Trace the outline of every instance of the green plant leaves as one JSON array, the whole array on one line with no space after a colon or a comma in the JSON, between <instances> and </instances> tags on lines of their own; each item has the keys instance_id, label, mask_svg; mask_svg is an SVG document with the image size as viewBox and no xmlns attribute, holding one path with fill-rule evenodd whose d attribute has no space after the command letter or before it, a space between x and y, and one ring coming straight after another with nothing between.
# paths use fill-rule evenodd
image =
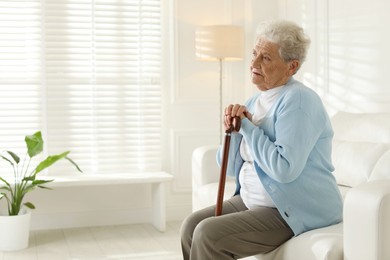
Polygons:
<instances>
[{"instance_id":1,"label":"green plant leaves","mask_svg":"<svg viewBox=\"0 0 390 260\"><path fill-rule=\"evenodd\" d=\"M25 206L31 209L35 209L35 206L30 202L26 202L28 203L24 203Z\"/></svg>"},{"instance_id":2,"label":"green plant leaves","mask_svg":"<svg viewBox=\"0 0 390 260\"><path fill-rule=\"evenodd\" d=\"M66 156L65 159L67 159L70 163L74 165L79 172L83 173L83 172L75 162L70 158Z\"/></svg>"},{"instance_id":3,"label":"green plant leaves","mask_svg":"<svg viewBox=\"0 0 390 260\"><path fill-rule=\"evenodd\" d=\"M45 184L53 181L55 180L34 180L32 183L32 185L36 186L40 186L41 184Z\"/></svg>"},{"instance_id":4,"label":"green plant leaves","mask_svg":"<svg viewBox=\"0 0 390 260\"><path fill-rule=\"evenodd\" d=\"M34 175L35 175L45 169L49 167L56 162L61 159L65 158L70 152L71 151L67 151L58 155L49 156L43 161L38 164L34 171Z\"/></svg>"},{"instance_id":5,"label":"green plant leaves","mask_svg":"<svg viewBox=\"0 0 390 260\"><path fill-rule=\"evenodd\" d=\"M18 164L20 162L20 158L14 153L11 151L7 151L8 154L10 154L14 161Z\"/></svg>"},{"instance_id":6,"label":"green plant leaves","mask_svg":"<svg viewBox=\"0 0 390 260\"><path fill-rule=\"evenodd\" d=\"M0 176L0 180L7 185L8 188L12 188L11 187L10 183L6 181L6 180L1 177ZM5 187L1 187L1 189L7 188Z\"/></svg>"},{"instance_id":7,"label":"green plant leaves","mask_svg":"<svg viewBox=\"0 0 390 260\"><path fill-rule=\"evenodd\" d=\"M39 131L32 135L26 136L25 141L27 148L27 153L30 157L25 168L25 161L23 161L23 167L17 167L21 159L16 154L10 151L6 151L7 155L0 155L0 159L3 159L11 164L14 170L14 180L9 182L0 176L0 180L3 184L0 188L3 192L0 193L0 199L6 198L7 202L9 216L18 215L22 205L35 210L35 206L31 202L23 203L25 195L37 188L46 189L52 189L44 185L55 180L42 180L36 179L38 173L44 170L52 165L56 162L62 159L65 159L75 166L79 172L82 172L78 165L71 159L67 156L71 151L67 151L57 155L49 156L38 164L34 170L29 172L28 169L30 164L31 158L37 155L43 151L43 141L41 132Z\"/></svg>"},{"instance_id":8,"label":"green plant leaves","mask_svg":"<svg viewBox=\"0 0 390 260\"><path fill-rule=\"evenodd\" d=\"M43 141L41 131L39 131L31 135L29 135L25 137L25 140L30 158L34 157L35 156L43 151Z\"/></svg>"}]
</instances>

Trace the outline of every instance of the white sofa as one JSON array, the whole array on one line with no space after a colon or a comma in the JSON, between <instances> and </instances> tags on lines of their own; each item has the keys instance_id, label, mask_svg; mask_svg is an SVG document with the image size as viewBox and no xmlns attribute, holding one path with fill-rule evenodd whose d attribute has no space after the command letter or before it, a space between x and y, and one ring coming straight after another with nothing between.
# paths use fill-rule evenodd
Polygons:
<instances>
[{"instance_id":1,"label":"white sofa","mask_svg":"<svg viewBox=\"0 0 390 260\"><path fill-rule=\"evenodd\" d=\"M344 198L343 223L307 232L295 237L268 254L249 257L244 259L280 260L390 260L390 114L356 114L340 112L331 119L335 133L333 147L332 159L336 169L334 173ZM219 168L216 163L216 156L217 146L204 146L194 150L192 160L193 211L214 204L216 200L219 175ZM228 179L226 184L225 198L232 196L235 187L234 180Z\"/></svg>"}]
</instances>

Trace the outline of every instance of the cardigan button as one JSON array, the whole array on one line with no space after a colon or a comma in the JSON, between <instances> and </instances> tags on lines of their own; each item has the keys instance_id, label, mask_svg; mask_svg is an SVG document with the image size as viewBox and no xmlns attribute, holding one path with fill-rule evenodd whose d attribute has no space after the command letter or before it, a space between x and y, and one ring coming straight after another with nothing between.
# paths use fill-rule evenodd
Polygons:
<instances>
[{"instance_id":1,"label":"cardigan button","mask_svg":"<svg viewBox=\"0 0 390 260\"><path fill-rule=\"evenodd\" d=\"M289 215L285 210L284 212L285 216L288 217L289 217Z\"/></svg>"}]
</instances>

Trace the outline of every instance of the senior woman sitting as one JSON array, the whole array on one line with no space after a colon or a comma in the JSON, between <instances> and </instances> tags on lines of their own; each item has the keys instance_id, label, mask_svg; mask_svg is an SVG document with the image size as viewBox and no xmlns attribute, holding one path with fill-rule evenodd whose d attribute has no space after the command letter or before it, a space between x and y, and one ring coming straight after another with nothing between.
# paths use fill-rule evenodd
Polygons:
<instances>
[{"instance_id":1,"label":"senior woman sitting","mask_svg":"<svg viewBox=\"0 0 390 260\"><path fill-rule=\"evenodd\" d=\"M225 129L229 128L233 117L237 116L241 118L241 130L232 134L227 173L236 177L237 188L233 197L223 203L222 216L214 217L215 205L193 213L184 220L181 230L181 240L184 259L199 260L211 260L236 259L273 250L292 237L310 230L338 223L342 220L342 200L332 172L331 147L333 132L329 118L318 95L293 77L304 61L310 41L301 28L294 23L286 21L272 21L264 24L259 28L250 69L253 84L258 88L259 92L248 100L245 105L233 104L225 108ZM217 158L220 163L222 153L220 148Z\"/></svg>"}]
</instances>

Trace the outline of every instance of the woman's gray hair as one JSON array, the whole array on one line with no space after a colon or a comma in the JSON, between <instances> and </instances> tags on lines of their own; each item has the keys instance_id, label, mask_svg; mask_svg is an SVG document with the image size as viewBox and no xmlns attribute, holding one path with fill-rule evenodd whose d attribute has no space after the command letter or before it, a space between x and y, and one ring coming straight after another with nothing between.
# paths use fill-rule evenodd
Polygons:
<instances>
[{"instance_id":1,"label":"woman's gray hair","mask_svg":"<svg viewBox=\"0 0 390 260\"><path fill-rule=\"evenodd\" d=\"M279 20L277 21L271 21L260 24L256 32L257 36L256 42L261 38L265 38L267 40L277 44L280 46L279 53L282 59L286 62L294 60L299 60L301 65L305 61L307 53L310 43L310 38L304 33L303 28L295 23L290 21Z\"/></svg>"}]
</instances>

